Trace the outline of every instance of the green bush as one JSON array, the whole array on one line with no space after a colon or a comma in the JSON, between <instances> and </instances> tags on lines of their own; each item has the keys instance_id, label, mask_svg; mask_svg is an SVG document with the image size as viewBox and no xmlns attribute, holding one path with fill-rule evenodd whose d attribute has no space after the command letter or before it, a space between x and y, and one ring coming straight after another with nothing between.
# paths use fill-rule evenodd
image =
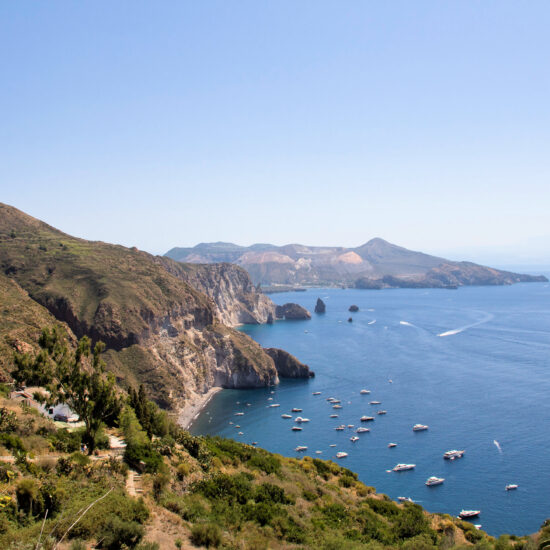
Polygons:
<instances>
[{"instance_id":1,"label":"green bush","mask_svg":"<svg viewBox=\"0 0 550 550\"><path fill-rule=\"evenodd\" d=\"M222 540L220 529L214 524L197 524L192 527L190 540L197 546L204 546L208 548L213 547L217 547L221 544Z\"/></svg>"},{"instance_id":2,"label":"green bush","mask_svg":"<svg viewBox=\"0 0 550 550\"><path fill-rule=\"evenodd\" d=\"M11 411L4 407L0 407L0 432L10 433L14 432L17 428L17 417L15 413Z\"/></svg>"},{"instance_id":3,"label":"green bush","mask_svg":"<svg viewBox=\"0 0 550 550\"><path fill-rule=\"evenodd\" d=\"M11 451L18 451L24 453L27 451L21 439L17 436L13 434L9 433L0 433L0 443L5 447Z\"/></svg>"},{"instance_id":4,"label":"green bush","mask_svg":"<svg viewBox=\"0 0 550 550\"><path fill-rule=\"evenodd\" d=\"M142 525L135 521L127 521L115 516L107 519L99 532L98 538L102 540L102 546L110 550L118 550L125 547L134 548L140 541L144 534L144 529Z\"/></svg>"},{"instance_id":5,"label":"green bush","mask_svg":"<svg viewBox=\"0 0 550 550\"><path fill-rule=\"evenodd\" d=\"M258 452L258 453L254 455L247 461L247 465L252 468L258 469L268 474L277 473L281 470L281 465L280 460L273 455L266 453L262 453Z\"/></svg>"},{"instance_id":6,"label":"green bush","mask_svg":"<svg viewBox=\"0 0 550 550\"><path fill-rule=\"evenodd\" d=\"M71 453L79 450L82 442L82 430L76 430L70 433L66 428L62 428L53 433L48 436L48 439L54 450L61 452L66 452Z\"/></svg>"}]
</instances>

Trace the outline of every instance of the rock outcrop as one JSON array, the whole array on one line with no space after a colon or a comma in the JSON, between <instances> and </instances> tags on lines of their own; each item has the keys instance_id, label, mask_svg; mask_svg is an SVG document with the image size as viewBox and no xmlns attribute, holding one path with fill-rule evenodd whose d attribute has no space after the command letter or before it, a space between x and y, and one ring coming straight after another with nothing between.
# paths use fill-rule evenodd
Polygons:
<instances>
[{"instance_id":1,"label":"rock outcrop","mask_svg":"<svg viewBox=\"0 0 550 550\"><path fill-rule=\"evenodd\" d=\"M353 312L357 312L359 311L359 307L356 305L351 305L348 310L348 311Z\"/></svg>"},{"instance_id":2,"label":"rock outcrop","mask_svg":"<svg viewBox=\"0 0 550 550\"><path fill-rule=\"evenodd\" d=\"M326 306L325 304L321 298L318 298L314 309L315 313L325 313L326 311Z\"/></svg>"},{"instance_id":3,"label":"rock outcrop","mask_svg":"<svg viewBox=\"0 0 550 550\"><path fill-rule=\"evenodd\" d=\"M289 353L283 350L275 348L265 348L264 350L273 360L278 373L280 377L289 378L310 378L315 376L314 372L310 370L309 366L301 362L295 357Z\"/></svg>"},{"instance_id":4,"label":"rock outcrop","mask_svg":"<svg viewBox=\"0 0 550 550\"><path fill-rule=\"evenodd\" d=\"M275 311L277 319L296 320L307 320L311 319L311 315L308 310L301 306L297 304L293 303L287 303L281 306L277 306Z\"/></svg>"}]
</instances>

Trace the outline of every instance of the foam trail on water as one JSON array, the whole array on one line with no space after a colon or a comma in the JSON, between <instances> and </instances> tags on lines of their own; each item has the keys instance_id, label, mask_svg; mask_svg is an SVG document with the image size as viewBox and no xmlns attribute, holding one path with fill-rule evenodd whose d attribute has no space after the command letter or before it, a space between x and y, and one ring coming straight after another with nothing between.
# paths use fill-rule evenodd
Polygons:
<instances>
[{"instance_id":1,"label":"foam trail on water","mask_svg":"<svg viewBox=\"0 0 550 550\"><path fill-rule=\"evenodd\" d=\"M486 313L483 319L474 323L461 327L454 329L438 334L439 337L444 337L458 334L470 328L480 325L489 321L494 318L494 314Z\"/></svg>"},{"instance_id":2,"label":"foam trail on water","mask_svg":"<svg viewBox=\"0 0 550 550\"><path fill-rule=\"evenodd\" d=\"M373 320L371 321L366 324L371 325L377 322L376 321L376 320Z\"/></svg>"},{"instance_id":3,"label":"foam trail on water","mask_svg":"<svg viewBox=\"0 0 550 550\"><path fill-rule=\"evenodd\" d=\"M409 322L405 321L400 321L400 325L408 326L412 327L416 327L415 325Z\"/></svg>"},{"instance_id":4,"label":"foam trail on water","mask_svg":"<svg viewBox=\"0 0 550 550\"><path fill-rule=\"evenodd\" d=\"M493 441L493 442L497 448L500 453L502 453L503 452L501 447L498 441L496 440Z\"/></svg>"}]
</instances>

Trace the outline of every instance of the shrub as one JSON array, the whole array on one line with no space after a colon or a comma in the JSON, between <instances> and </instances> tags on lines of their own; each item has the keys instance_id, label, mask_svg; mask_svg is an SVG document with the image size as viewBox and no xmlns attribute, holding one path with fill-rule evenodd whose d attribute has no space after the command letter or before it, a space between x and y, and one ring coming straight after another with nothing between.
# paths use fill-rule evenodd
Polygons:
<instances>
[{"instance_id":1,"label":"shrub","mask_svg":"<svg viewBox=\"0 0 550 550\"><path fill-rule=\"evenodd\" d=\"M49 435L48 438L54 450L62 452L67 452L71 453L80 450L82 439L82 430L77 430L70 433L65 427Z\"/></svg>"},{"instance_id":2,"label":"shrub","mask_svg":"<svg viewBox=\"0 0 550 550\"><path fill-rule=\"evenodd\" d=\"M134 548L139 543L143 536L144 532L143 526L135 521L126 521L117 516L109 517L100 531L99 538L102 539L102 546L110 550L117 550L124 547Z\"/></svg>"},{"instance_id":3,"label":"shrub","mask_svg":"<svg viewBox=\"0 0 550 550\"><path fill-rule=\"evenodd\" d=\"M278 473L281 468L281 464L279 459L272 455L266 453L262 453L258 452L247 461L247 464L249 467L259 469L267 474Z\"/></svg>"},{"instance_id":4,"label":"shrub","mask_svg":"<svg viewBox=\"0 0 550 550\"><path fill-rule=\"evenodd\" d=\"M73 540L70 546L70 550L86 550L86 546L84 542L82 540L78 539L77 540Z\"/></svg>"},{"instance_id":5,"label":"shrub","mask_svg":"<svg viewBox=\"0 0 550 550\"><path fill-rule=\"evenodd\" d=\"M21 439L17 436L13 434L7 433L0 433L0 443L5 447L11 451L18 451L24 453L27 451Z\"/></svg>"},{"instance_id":6,"label":"shrub","mask_svg":"<svg viewBox=\"0 0 550 550\"><path fill-rule=\"evenodd\" d=\"M192 527L190 540L197 546L204 546L208 548L213 547L217 547L221 544L222 540L220 529L214 524L197 524Z\"/></svg>"},{"instance_id":7,"label":"shrub","mask_svg":"<svg viewBox=\"0 0 550 550\"><path fill-rule=\"evenodd\" d=\"M191 469L190 468L189 464L182 462L176 467L176 472L177 478L181 481L186 477L189 475Z\"/></svg>"},{"instance_id":8,"label":"shrub","mask_svg":"<svg viewBox=\"0 0 550 550\"><path fill-rule=\"evenodd\" d=\"M10 433L14 432L17 428L17 416L13 411L9 411L6 407L0 407L0 432Z\"/></svg>"},{"instance_id":9,"label":"shrub","mask_svg":"<svg viewBox=\"0 0 550 550\"><path fill-rule=\"evenodd\" d=\"M285 495L285 491L280 487L270 483L263 483L257 487L255 491L254 500L259 503L260 502L274 503L287 504L291 502L289 498Z\"/></svg>"},{"instance_id":10,"label":"shrub","mask_svg":"<svg viewBox=\"0 0 550 550\"><path fill-rule=\"evenodd\" d=\"M344 475L339 478L338 482L340 486L347 488L352 487L355 483L355 479L352 477L348 475Z\"/></svg>"}]
</instances>

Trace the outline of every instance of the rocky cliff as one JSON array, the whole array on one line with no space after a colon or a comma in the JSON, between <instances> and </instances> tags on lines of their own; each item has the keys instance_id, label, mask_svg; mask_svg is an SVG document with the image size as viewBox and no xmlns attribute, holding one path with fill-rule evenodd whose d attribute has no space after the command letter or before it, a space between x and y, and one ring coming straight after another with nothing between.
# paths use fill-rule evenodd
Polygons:
<instances>
[{"instance_id":1,"label":"rocky cliff","mask_svg":"<svg viewBox=\"0 0 550 550\"><path fill-rule=\"evenodd\" d=\"M257 323L274 309L270 300L256 293L245 272L232 266L220 266L196 271L193 276L197 289L177 271L177 267L139 250L74 238L9 206L0 204L0 271L9 279L7 289L19 288L26 299L42 312L49 323L55 320L63 322L79 337L86 335L107 344L107 364L122 385L145 384L156 401L166 407L178 408L187 400L215 385L226 387L255 387L277 383L278 375L272 359L250 337L222 324L221 319L243 321L238 315L258 315ZM22 320L17 307L2 319L3 324ZM212 298L202 292L213 280L217 281ZM235 306L240 291L247 300L239 311ZM224 303L223 288L234 293ZM267 310L259 315L256 308Z\"/></svg>"},{"instance_id":2,"label":"rocky cliff","mask_svg":"<svg viewBox=\"0 0 550 550\"><path fill-rule=\"evenodd\" d=\"M275 313L277 319L296 320L307 320L311 319L311 315L307 309L295 303L287 303L276 307Z\"/></svg>"},{"instance_id":3,"label":"rocky cliff","mask_svg":"<svg viewBox=\"0 0 550 550\"><path fill-rule=\"evenodd\" d=\"M295 357L284 350L273 348L265 348L264 350L273 360L279 376L286 378L311 378L315 376L315 373L306 364L302 363Z\"/></svg>"}]
</instances>

